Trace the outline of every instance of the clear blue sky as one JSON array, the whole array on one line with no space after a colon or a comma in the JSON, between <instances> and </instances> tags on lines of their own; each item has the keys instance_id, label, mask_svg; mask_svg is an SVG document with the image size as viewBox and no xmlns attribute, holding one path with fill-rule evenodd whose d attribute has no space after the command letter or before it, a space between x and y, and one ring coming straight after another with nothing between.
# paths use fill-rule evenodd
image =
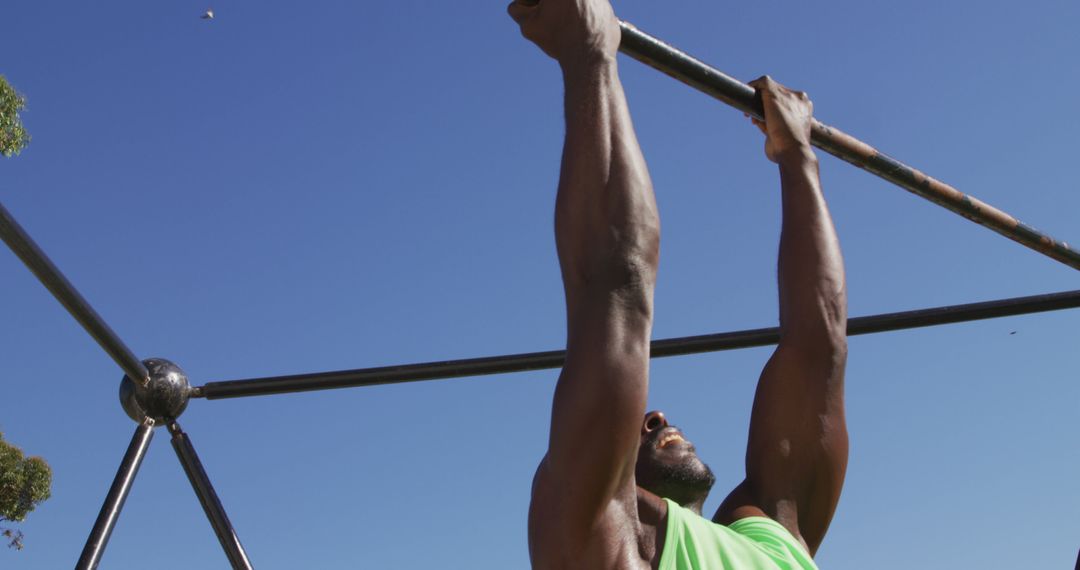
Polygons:
<instances>
[{"instance_id":1,"label":"clear blue sky","mask_svg":"<svg viewBox=\"0 0 1080 570\"><path fill-rule=\"evenodd\" d=\"M561 87L556 66L520 36L499 2L301 2L227 0L213 4L216 20L201 21L202 2L17 2L5 3L1 72L29 98L24 120L35 139L21 157L0 161L0 199L138 355L171 358L187 371L192 383L561 348L564 338L561 291L552 237L552 211L562 133ZM766 73L812 94L819 117L1055 236L1080 242L1080 186L1077 181L1079 6L1072 0L956 2L618 2L618 15L744 80ZM532 472L545 447L555 372L545 372L225 401L194 400L182 419L256 568L526 568L525 518ZM845 493L818 560L822 568L1071 568L1080 544L1080 350L1080 312L1065 312L852 338L847 394L853 450ZM654 337L661 338L774 325L779 196L775 168L763 157L760 134L738 113L632 60L622 60L621 72L658 195L664 229ZM27 520L25 551L0 550L3 569L73 567L135 426L121 411L116 394L121 373L6 248L0 252L0 426L9 440L49 460L55 470L54 496ZM830 157L822 157L822 176L846 256L852 316L1079 288L1078 273ZM650 407L663 409L685 430L720 477L708 510L740 479L752 389L768 348L654 361ZM105 556L102 568L224 568L228 566L163 431L159 430Z\"/></svg>"}]
</instances>

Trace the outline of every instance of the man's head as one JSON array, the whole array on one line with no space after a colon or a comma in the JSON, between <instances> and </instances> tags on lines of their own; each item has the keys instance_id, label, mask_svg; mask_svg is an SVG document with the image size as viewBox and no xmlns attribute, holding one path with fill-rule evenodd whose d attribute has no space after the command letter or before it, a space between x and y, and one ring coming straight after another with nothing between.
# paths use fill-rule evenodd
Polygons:
<instances>
[{"instance_id":1,"label":"man's head","mask_svg":"<svg viewBox=\"0 0 1080 570\"><path fill-rule=\"evenodd\" d=\"M663 413L653 410L645 415L641 430L641 440L636 465L635 476L637 485L659 496L668 498L687 508L693 505L699 510L715 481L715 477L710 468L700 460L693 445L686 439L678 428L669 425Z\"/></svg>"}]
</instances>

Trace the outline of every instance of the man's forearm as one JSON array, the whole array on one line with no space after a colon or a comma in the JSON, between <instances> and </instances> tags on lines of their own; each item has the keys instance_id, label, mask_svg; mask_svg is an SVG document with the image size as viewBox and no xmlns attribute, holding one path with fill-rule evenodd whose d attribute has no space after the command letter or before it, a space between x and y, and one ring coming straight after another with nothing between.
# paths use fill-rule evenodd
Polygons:
<instances>
[{"instance_id":1,"label":"man's forearm","mask_svg":"<svg viewBox=\"0 0 1080 570\"><path fill-rule=\"evenodd\" d=\"M567 290L586 285L620 285L622 280L645 281L650 291L657 261L659 225L651 183L636 137L614 60L599 59L564 67L566 132L556 209L556 237Z\"/></svg>"},{"instance_id":2,"label":"man's forearm","mask_svg":"<svg viewBox=\"0 0 1080 570\"><path fill-rule=\"evenodd\" d=\"M778 269L780 298L781 341L796 339L804 346L821 346L817 343L827 343L827 348L842 347L846 324L846 291L843 263L837 236L823 196L818 175L818 161L809 147L796 149L778 158L782 189L783 216Z\"/></svg>"}]
</instances>

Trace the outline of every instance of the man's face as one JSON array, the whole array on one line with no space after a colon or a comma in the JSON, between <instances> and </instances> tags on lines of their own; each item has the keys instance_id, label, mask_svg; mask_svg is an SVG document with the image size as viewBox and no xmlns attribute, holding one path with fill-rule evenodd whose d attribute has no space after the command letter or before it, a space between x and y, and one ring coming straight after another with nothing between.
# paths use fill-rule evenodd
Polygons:
<instances>
[{"instance_id":1,"label":"man's face","mask_svg":"<svg viewBox=\"0 0 1080 570\"><path fill-rule=\"evenodd\" d=\"M715 481L715 477L709 467L700 460L693 445L678 428L670 426L662 412L654 411L646 414L642 424L640 444L635 473L637 485L660 496L669 498L680 504L704 499Z\"/></svg>"}]
</instances>

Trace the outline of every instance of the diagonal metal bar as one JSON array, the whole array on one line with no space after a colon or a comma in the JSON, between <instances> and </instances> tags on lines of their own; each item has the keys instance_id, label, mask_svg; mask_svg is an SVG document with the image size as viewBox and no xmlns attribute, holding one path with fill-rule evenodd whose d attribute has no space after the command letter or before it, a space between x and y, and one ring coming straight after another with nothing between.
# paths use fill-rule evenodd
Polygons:
<instances>
[{"instance_id":1,"label":"diagonal metal bar","mask_svg":"<svg viewBox=\"0 0 1080 570\"><path fill-rule=\"evenodd\" d=\"M125 454L120 466L75 568L79 570L93 570L97 568L134 481L153 436L154 420L148 419L138 426Z\"/></svg>"},{"instance_id":2,"label":"diagonal metal bar","mask_svg":"<svg viewBox=\"0 0 1080 570\"><path fill-rule=\"evenodd\" d=\"M194 389L192 396L218 399L376 385L559 368L564 364L565 350L487 357L285 376L213 382ZM851 318L848 322L847 334L851 336L1080 307L1080 290L1062 292ZM651 343L651 357L656 358L773 345L779 341L779 329L774 327L705 335L656 340Z\"/></svg>"},{"instance_id":3,"label":"diagonal metal bar","mask_svg":"<svg viewBox=\"0 0 1080 570\"><path fill-rule=\"evenodd\" d=\"M838 129L815 120L812 129L812 144L820 149L1021 244L1076 269L1080 269L1080 253L1066 243L1055 239L1021 222L1012 216L889 156ZM620 49L623 53L743 112L763 120L762 104L752 87L735 79L625 22L620 22L622 33Z\"/></svg>"},{"instance_id":4,"label":"diagonal metal bar","mask_svg":"<svg viewBox=\"0 0 1080 570\"><path fill-rule=\"evenodd\" d=\"M74 287L21 227L0 202L0 237L33 273L39 280L122 369L127 376L144 385L149 381L149 375L145 367Z\"/></svg>"},{"instance_id":5,"label":"diagonal metal bar","mask_svg":"<svg viewBox=\"0 0 1080 570\"><path fill-rule=\"evenodd\" d=\"M251 570L252 566L203 467L187 434L183 432L178 423L173 421L168 423L168 429L172 435L172 445L196 494L231 565L234 570Z\"/></svg>"}]
</instances>

